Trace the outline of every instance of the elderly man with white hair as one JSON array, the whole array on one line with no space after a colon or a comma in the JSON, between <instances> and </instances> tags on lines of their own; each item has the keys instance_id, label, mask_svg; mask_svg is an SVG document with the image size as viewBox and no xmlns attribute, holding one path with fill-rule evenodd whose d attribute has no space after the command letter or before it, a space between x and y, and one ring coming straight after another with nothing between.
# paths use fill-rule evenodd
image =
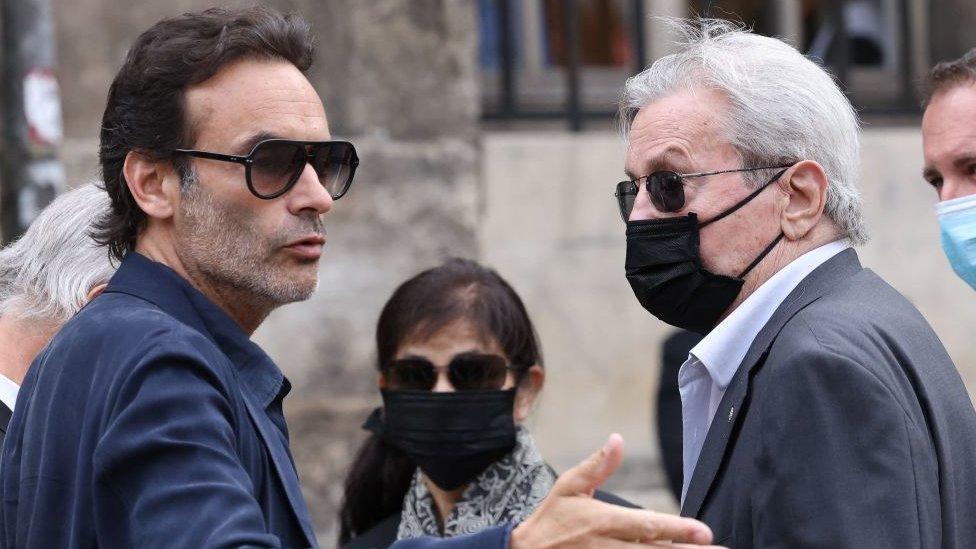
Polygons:
<instances>
[{"instance_id":1,"label":"elderly man with white hair","mask_svg":"<svg viewBox=\"0 0 976 549\"><path fill-rule=\"evenodd\" d=\"M93 223L100 218L109 206L108 195L94 184L89 183L61 195L43 210L22 237L0 250L0 444L5 436L6 427L15 406L18 390L32 361L62 325L103 288L114 271L106 247L96 244L89 234Z\"/></svg>"},{"instance_id":2,"label":"elderly man with white hair","mask_svg":"<svg viewBox=\"0 0 976 549\"><path fill-rule=\"evenodd\" d=\"M628 81L620 107L628 142L625 170L629 180L617 184L616 196L627 229L626 276L640 304L668 324L705 334L678 372L682 402L684 477L682 515L706 522L717 544L736 548L971 547L976 535L976 417L962 380L936 335L913 305L875 274L861 266L853 247L867 241L857 180L860 128L850 103L828 74L785 42L753 34L725 21L673 22L682 37L677 49ZM532 538L528 520L504 539L492 531L457 541L422 541L401 547L425 548L563 547L559 536L576 528L566 511L546 502L536 513L564 526Z\"/></svg>"},{"instance_id":3,"label":"elderly man with white hair","mask_svg":"<svg viewBox=\"0 0 976 549\"><path fill-rule=\"evenodd\" d=\"M627 180L617 185L617 198L627 229L626 277L643 308L669 324L706 334L679 370L683 423L684 481L681 514L700 519L712 528L716 543L736 547L963 547L976 541L976 416L962 380L935 333L908 300L861 264L853 247L867 240L857 183L859 126L853 108L829 75L784 42L743 31L727 22L675 23L683 38L679 48L627 82L621 109L628 137Z\"/></svg>"}]
</instances>

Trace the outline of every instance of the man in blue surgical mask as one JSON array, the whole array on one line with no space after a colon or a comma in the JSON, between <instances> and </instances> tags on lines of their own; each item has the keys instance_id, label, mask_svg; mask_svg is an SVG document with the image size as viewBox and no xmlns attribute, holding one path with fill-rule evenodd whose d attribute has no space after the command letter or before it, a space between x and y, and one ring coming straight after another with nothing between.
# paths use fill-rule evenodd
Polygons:
<instances>
[{"instance_id":1,"label":"man in blue surgical mask","mask_svg":"<svg viewBox=\"0 0 976 549\"><path fill-rule=\"evenodd\" d=\"M934 187L940 199L937 209L941 231L942 246L949 261L956 273L976 290L976 47L957 60L939 63L930 72L927 83L925 111L922 124L923 146L925 166L923 174L926 181Z\"/></svg>"}]
</instances>

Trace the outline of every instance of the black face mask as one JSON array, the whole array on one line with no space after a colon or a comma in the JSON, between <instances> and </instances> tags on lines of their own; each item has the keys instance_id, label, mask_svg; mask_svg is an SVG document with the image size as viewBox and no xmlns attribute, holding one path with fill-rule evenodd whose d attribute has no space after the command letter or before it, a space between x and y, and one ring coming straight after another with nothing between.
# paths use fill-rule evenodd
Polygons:
<instances>
[{"instance_id":1,"label":"black face mask","mask_svg":"<svg viewBox=\"0 0 976 549\"><path fill-rule=\"evenodd\" d=\"M502 458L514 448L516 440L516 429L513 417L516 389L504 390L472 390L452 392L440 392L405 390L381 390L385 407L373 411L363 427L399 449L412 459L425 475L439 487L445 490L456 489L470 482L487 467Z\"/></svg>"},{"instance_id":2,"label":"black face mask","mask_svg":"<svg viewBox=\"0 0 976 549\"><path fill-rule=\"evenodd\" d=\"M745 205L781 176L782 172L738 203L707 222L699 224L695 212L687 216L627 222L627 248L625 266L627 278L638 300L645 309L661 320L673 326L706 334L714 328L723 314L736 299L744 283L743 279L779 242L784 236L782 232L754 260L745 270L736 277L715 274L706 270L701 263L699 243L700 229L725 217Z\"/></svg>"}]
</instances>

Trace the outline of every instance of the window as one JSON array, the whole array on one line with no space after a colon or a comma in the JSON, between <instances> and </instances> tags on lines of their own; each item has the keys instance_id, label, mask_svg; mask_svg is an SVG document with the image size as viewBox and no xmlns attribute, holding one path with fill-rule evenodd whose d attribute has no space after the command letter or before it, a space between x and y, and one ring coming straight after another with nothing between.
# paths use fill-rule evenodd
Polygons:
<instances>
[{"instance_id":1,"label":"window","mask_svg":"<svg viewBox=\"0 0 976 549\"><path fill-rule=\"evenodd\" d=\"M908 16L912 6L923 0L850 0L840 3L827 0L733 0L719 1L685 0L671 3L680 13L655 13L650 9L667 3L643 0L479 0L480 60L484 119L569 119L572 127L578 129L586 118L609 119L615 111L618 94L626 78L644 68L651 59L646 48L649 17L656 15L692 16L697 13L743 21L759 33L783 37L813 58L829 67L861 111L917 111L917 100L913 90L911 65L913 36Z\"/></svg>"}]
</instances>

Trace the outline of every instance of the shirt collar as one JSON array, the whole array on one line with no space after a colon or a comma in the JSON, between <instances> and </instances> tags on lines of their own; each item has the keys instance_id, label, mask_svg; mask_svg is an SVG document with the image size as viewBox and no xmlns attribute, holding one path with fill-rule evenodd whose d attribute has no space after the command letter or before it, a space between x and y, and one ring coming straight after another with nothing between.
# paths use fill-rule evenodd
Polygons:
<instances>
[{"instance_id":1,"label":"shirt collar","mask_svg":"<svg viewBox=\"0 0 976 549\"><path fill-rule=\"evenodd\" d=\"M781 304L804 278L833 256L851 246L846 239L826 244L808 252L786 265L758 288L691 350L690 354L703 364L713 382L723 390L727 387L748 351L753 341Z\"/></svg>"},{"instance_id":2,"label":"shirt collar","mask_svg":"<svg viewBox=\"0 0 976 549\"><path fill-rule=\"evenodd\" d=\"M266 353L219 307L182 277L166 265L151 260L136 252L130 252L125 257L106 288L105 293L124 293L140 298L153 304L174 318L196 330L209 339L227 356L237 369L243 382L265 408L281 393L286 393L283 374Z\"/></svg>"},{"instance_id":3,"label":"shirt collar","mask_svg":"<svg viewBox=\"0 0 976 549\"><path fill-rule=\"evenodd\" d=\"M10 379L0 373L0 401L12 412L14 409L20 386Z\"/></svg>"}]
</instances>

